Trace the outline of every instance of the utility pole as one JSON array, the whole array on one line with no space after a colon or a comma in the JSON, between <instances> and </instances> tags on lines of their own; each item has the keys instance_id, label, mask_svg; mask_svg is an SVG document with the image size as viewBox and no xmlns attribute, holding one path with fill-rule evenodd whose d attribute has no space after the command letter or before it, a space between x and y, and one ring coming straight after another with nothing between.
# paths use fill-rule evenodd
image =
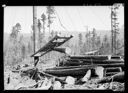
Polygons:
<instances>
[{"instance_id":1,"label":"utility pole","mask_svg":"<svg viewBox=\"0 0 128 93\"><path fill-rule=\"evenodd\" d=\"M38 26L37 13L37 7L35 6L33 6L33 32L34 42L33 40L34 44L34 54L38 49L38 39L39 41L38 37L39 38L38 34L39 30L38 32ZM36 66L37 62L39 61L39 57L34 57L34 64L35 62L34 66Z\"/></svg>"}]
</instances>

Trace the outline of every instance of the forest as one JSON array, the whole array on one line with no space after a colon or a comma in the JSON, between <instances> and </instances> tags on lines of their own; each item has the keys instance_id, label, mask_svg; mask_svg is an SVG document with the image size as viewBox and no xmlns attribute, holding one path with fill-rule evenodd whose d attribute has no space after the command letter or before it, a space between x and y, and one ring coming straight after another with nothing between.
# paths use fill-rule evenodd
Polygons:
<instances>
[{"instance_id":1,"label":"forest","mask_svg":"<svg viewBox=\"0 0 128 93\"><path fill-rule=\"evenodd\" d=\"M11 32L6 40L6 45L5 43L4 45L4 64L5 66L10 65L8 66L13 66L17 64L26 63L33 63L33 58L29 57L34 53L33 44L33 25L31 25L31 29L30 33L32 33L27 36L27 39L25 36L22 32L22 26L18 21L16 24L12 26ZM111 38L110 33L112 32L109 32L109 34L99 35L97 29L93 28L93 30L89 31L85 31L84 33L79 31L75 34L73 38L64 44L63 46L68 47L71 49L71 55L85 55L86 52L95 51L93 50L98 50L98 54L100 55L104 55L111 54ZM58 17L55 16L55 11L53 6L47 6L47 10L46 13L42 13L42 14L38 20L38 32L39 30L38 38L39 36L38 45L38 49L42 47L51 39L56 35L60 35L64 36L66 35L62 33L64 32L57 31L56 31L50 27L54 23L54 19ZM124 42L124 38L120 38L120 36L117 37L116 53L118 55L124 56ZM55 58L60 57L60 54L56 52L50 52L50 53L42 58L42 60L46 60ZM62 26L64 25L60 22L60 23ZM72 32L73 35L76 32ZM122 30L121 27L119 32ZM66 32L64 33L68 34L68 32ZM4 44L5 42L5 40L4 39ZM120 32L119 34L121 34ZM54 54L56 55L53 55Z\"/></svg>"}]
</instances>

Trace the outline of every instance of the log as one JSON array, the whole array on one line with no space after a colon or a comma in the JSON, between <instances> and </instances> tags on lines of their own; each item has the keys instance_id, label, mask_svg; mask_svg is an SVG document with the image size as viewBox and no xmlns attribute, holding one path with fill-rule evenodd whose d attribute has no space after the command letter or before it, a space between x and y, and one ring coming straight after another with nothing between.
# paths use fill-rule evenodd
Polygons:
<instances>
[{"instance_id":1,"label":"log","mask_svg":"<svg viewBox=\"0 0 128 93\"><path fill-rule=\"evenodd\" d=\"M115 63L111 64L95 64L98 66L103 66L104 68L111 67L124 67L124 63Z\"/></svg>"},{"instance_id":2,"label":"log","mask_svg":"<svg viewBox=\"0 0 128 93\"><path fill-rule=\"evenodd\" d=\"M86 64L82 63L73 62L75 63L71 62L73 63L69 62L64 64L66 65L64 66L77 66L82 65L82 67L85 66L91 66L92 65L101 66L105 68L110 67L121 67L123 71L124 67L124 63L117 63L105 64L90 64L92 63L89 64L88 62L87 64L85 63Z\"/></svg>"},{"instance_id":3,"label":"log","mask_svg":"<svg viewBox=\"0 0 128 93\"><path fill-rule=\"evenodd\" d=\"M52 50L57 51L63 53L70 54L71 53L71 49L67 47L65 48L55 48Z\"/></svg>"},{"instance_id":4,"label":"log","mask_svg":"<svg viewBox=\"0 0 128 93\"><path fill-rule=\"evenodd\" d=\"M74 56L70 56L71 59L93 59L97 60L95 59L100 60L106 60L110 59L110 56L108 55L83 55L85 56L81 55L76 55Z\"/></svg>"},{"instance_id":5,"label":"log","mask_svg":"<svg viewBox=\"0 0 128 93\"><path fill-rule=\"evenodd\" d=\"M109 72L108 74L107 72L105 76L110 76L120 73L118 72Z\"/></svg>"},{"instance_id":6,"label":"log","mask_svg":"<svg viewBox=\"0 0 128 93\"><path fill-rule=\"evenodd\" d=\"M124 82L125 81L124 76L124 72L119 72L121 73L116 74L111 77L113 80L114 81L120 82Z\"/></svg>"},{"instance_id":7,"label":"log","mask_svg":"<svg viewBox=\"0 0 128 93\"><path fill-rule=\"evenodd\" d=\"M71 77L72 76L67 76L66 80L65 80L67 84L71 84L74 85L75 83L75 78Z\"/></svg>"},{"instance_id":8,"label":"log","mask_svg":"<svg viewBox=\"0 0 128 93\"><path fill-rule=\"evenodd\" d=\"M111 72L121 72L122 71L121 67L109 67L107 68L106 69L106 73Z\"/></svg>"},{"instance_id":9,"label":"log","mask_svg":"<svg viewBox=\"0 0 128 93\"><path fill-rule=\"evenodd\" d=\"M98 83L102 83L111 82L111 77L109 76L110 77L105 77L101 79L99 79L95 82Z\"/></svg>"},{"instance_id":10,"label":"log","mask_svg":"<svg viewBox=\"0 0 128 93\"><path fill-rule=\"evenodd\" d=\"M120 56L111 56L111 59L122 59L122 57Z\"/></svg>"},{"instance_id":11,"label":"log","mask_svg":"<svg viewBox=\"0 0 128 93\"><path fill-rule=\"evenodd\" d=\"M100 78L100 79L104 77L104 68L100 66L96 67L95 68L95 72L97 76L98 74L98 78Z\"/></svg>"},{"instance_id":12,"label":"log","mask_svg":"<svg viewBox=\"0 0 128 93\"><path fill-rule=\"evenodd\" d=\"M62 85L59 81L55 81L53 85L53 90L55 90L62 89Z\"/></svg>"},{"instance_id":13,"label":"log","mask_svg":"<svg viewBox=\"0 0 128 93\"><path fill-rule=\"evenodd\" d=\"M124 82L124 72L120 72L116 74L108 77L105 77L101 79L97 80L97 83L103 83L116 81L119 82Z\"/></svg>"},{"instance_id":14,"label":"log","mask_svg":"<svg viewBox=\"0 0 128 93\"><path fill-rule=\"evenodd\" d=\"M92 62L96 64L100 64L105 63L103 64L114 63L124 63L124 61L122 60L102 60L88 59L70 59L66 61L69 62L76 62L80 63L78 62L87 63L91 63Z\"/></svg>"},{"instance_id":15,"label":"log","mask_svg":"<svg viewBox=\"0 0 128 93\"><path fill-rule=\"evenodd\" d=\"M86 65L90 65L90 63L85 63L73 62L67 62L63 65L68 66L73 66Z\"/></svg>"},{"instance_id":16,"label":"log","mask_svg":"<svg viewBox=\"0 0 128 93\"><path fill-rule=\"evenodd\" d=\"M64 84L66 84L66 83L62 78L49 74L42 71L43 72L39 72L42 74L49 77L52 77Z\"/></svg>"},{"instance_id":17,"label":"log","mask_svg":"<svg viewBox=\"0 0 128 93\"><path fill-rule=\"evenodd\" d=\"M91 78L91 70L88 70L86 74L82 79L81 81L86 82Z\"/></svg>"},{"instance_id":18,"label":"log","mask_svg":"<svg viewBox=\"0 0 128 93\"><path fill-rule=\"evenodd\" d=\"M122 60L98 60L84 59L68 59L67 62L66 60L64 65L67 66L72 66L85 65L98 64L114 64L123 63L124 65L124 61Z\"/></svg>"},{"instance_id":19,"label":"log","mask_svg":"<svg viewBox=\"0 0 128 93\"><path fill-rule=\"evenodd\" d=\"M36 89L41 89L48 90L52 85L52 81L47 79L46 77L41 87L40 87Z\"/></svg>"}]
</instances>

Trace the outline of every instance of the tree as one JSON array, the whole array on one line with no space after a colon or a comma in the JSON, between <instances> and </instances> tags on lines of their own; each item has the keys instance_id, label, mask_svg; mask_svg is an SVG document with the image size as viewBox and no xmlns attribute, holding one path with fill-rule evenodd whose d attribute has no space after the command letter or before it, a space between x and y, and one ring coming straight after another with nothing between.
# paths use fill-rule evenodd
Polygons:
<instances>
[{"instance_id":1,"label":"tree","mask_svg":"<svg viewBox=\"0 0 128 93\"><path fill-rule=\"evenodd\" d=\"M23 60L26 56L26 49L25 45L22 45L21 51L22 55Z\"/></svg>"},{"instance_id":2,"label":"tree","mask_svg":"<svg viewBox=\"0 0 128 93\"><path fill-rule=\"evenodd\" d=\"M48 39L50 40L52 38L51 25L53 22L53 20L52 19L56 17L52 16L56 13L55 12L54 6L47 6L46 9L47 7L47 11L46 11L48 18L48 23L47 27L49 28L49 35ZM50 56L51 59L50 52L48 56Z\"/></svg>"},{"instance_id":3,"label":"tree","mask_svg":"<svg viewBox=\"0 0 128 93\"><path fill-rule=\"evenodd\" d=\"M97 37L96 30L93 28L91 42L92 40L92 50L95 50L96 48L96 41Z\"/></svg>"},{"instance_id":4,"label":"tree","mask_svg":"<svg viewBox=\"0 0 128 93\"><path fill-rule=\"evenodd\" d=\"M47 6L46 9L47 7L47 12L46 12L48 16L48 23L47 27L49 27L49 35L50 33L50 29L51 25L53 22L53 20L51 19L56 18L52 16L55 14L54 6Z\"/></svg>"},{"instance_id":5,"label":"tree","mask_svg":"<svg viewBox=\"0 0 128 93\"><path fill-rule=\"evenodd\" d=\"M29 41L27 46L28 48L28 54L32 53L32 46L30 41Z\"/></svg>"},{"instance_id":6,"label":"tree","mask_svg":"<svg viewBox=\"0 0 128 93\"><path fill-rule=\"evenodd\" d=\"M10 35L10 40L15 41L12 43L15 43L17 39L18 35L19 31L20 33L21 27L20 23L17 23L16 25L12 27L12 31Z\"/></svg>"},{"instance_id":7,"label":"tree","mask_svg":"<svg viewBox=\"0 0 128 93\"><path fill-rule=\"evenodd\" d=\"M45 29L46 19L46 15L44 13L41 15L41 19L43 23L43 34L45 34Z\"/></svg>"},{"instance_id":8,"label":"tree","mask_svg":"<svg viewBox=\"0 0 128 93\"><path fill-rule=\"evenodd\" d=\"M100 36L97 36L96 46L98 50L99 49L101 45L101 41Z\"/></svg>"},{"instance_id":9,"label":"tree","mask_svg":"<svg viewBox=\"0 0 128 93\"><path fill-rule=\"evenodd\" d=\"M86 45L86 50L87 52L92 50L92 43L91 36L91 32L90 31L86 33L85 37L86 39L86 43L85 41L86 44L84 46Z\"/></svg>"},{"instance_id":10,"label":"tree","mask_svg":"<svg viewBox=\"0 0 128 93\"><path fill-rule=\"evenodd\" d=\"M21 47L22 45L20 41L21 41L21 36L18 40L20 29L21 31L21 27L20 23L17 23L16 25L12 27L12 31L10 35L10 41L8 45L9 45L9 48L7 54L8 54L6 59L8 63L9 61L10 63L8 64L13 65L17 63L20 62L22 57L21 56Z\"/></svg>"},{"instance_id":11,"label":"tree","mask_svg":"<svg viewBox=\"0 0 128 93\"><path fill-rule=\"evenodd\" d=\"M103 54L110 54L110 49L111 51L110 46L109 40L107 35L104 35L103 42Z\"/></svg>"},{"instance_id":12,"label":"tree","mask_svg":"<svg viewBox=\"0 0 128 93\"><path fill-rule=\"evenodd\" d=\"M83 52L82 45L83 47L83 40L82 42L83 38L81 33L78 34L79 40L78 45L79 43L79 49L81 55Z\"/></svg>"},{"instance_id":13,"label":"tree","mask_svg":"<svg viewBox=\"0 0 128 93\"><path fill-rule=\"evenodd\" d=\"M38 36L39 36L38 40L39 38L38 43L40 49L41 47L42 40L43 38L41 30L42 26L40 20L38 18L38 27L39 31Z\"/></svg>"}]
</instances>

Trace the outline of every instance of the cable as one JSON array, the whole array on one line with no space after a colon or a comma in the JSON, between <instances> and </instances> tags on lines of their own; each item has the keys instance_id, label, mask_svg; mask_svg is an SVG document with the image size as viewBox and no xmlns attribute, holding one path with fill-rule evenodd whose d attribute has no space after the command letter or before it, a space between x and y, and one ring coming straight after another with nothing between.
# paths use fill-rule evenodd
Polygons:
<instances>
[{"instance_id":1,"label":"cable","mask_svg":"<svg viewBox=\"0 0 128 93\"><path fill-rule=\"evenodd\" d=\"M67 30L62 23L61 24L60 18L56 10L55 11L59 20L61 26L66 30Z\"/></svg>"},{"instance_id":2,"label":"cable","mask_svg":"<svg viewBox=\"0 0 128 93\"><path fill-rule=\"evenodd\" d=\"M91 11L99 20L102 24L104 24L104 26L108 27L107 26L107 25L103 23L105 22L102 21L100 17L99 19L99 16L98 16L93 12L91 8L87 8L90 10L91 10Z\"/></svg>"},{"instance_id":3,"label":"cable","mask_svg":"<svg viewBox=\"0 0 128 93\"><path fill-rule=\"evenodd\" d=\"M82 15L81 17L80 13L78 9L76 9L80 17L80 19L83 26L84 23L82 19Z\"/></svg>"},{"instance_id":4,"label":"cable","mask_svg":"<svg viewBox=\"0 0 128 93\"><path fill-rule=\"evenodd\" d=\"M73 22L67 11L66 12L68 13L64 13L67 14L67 15L71 22L74 29L75 31L76 28L73 23Z\"/></svg>"}]
</instances>

